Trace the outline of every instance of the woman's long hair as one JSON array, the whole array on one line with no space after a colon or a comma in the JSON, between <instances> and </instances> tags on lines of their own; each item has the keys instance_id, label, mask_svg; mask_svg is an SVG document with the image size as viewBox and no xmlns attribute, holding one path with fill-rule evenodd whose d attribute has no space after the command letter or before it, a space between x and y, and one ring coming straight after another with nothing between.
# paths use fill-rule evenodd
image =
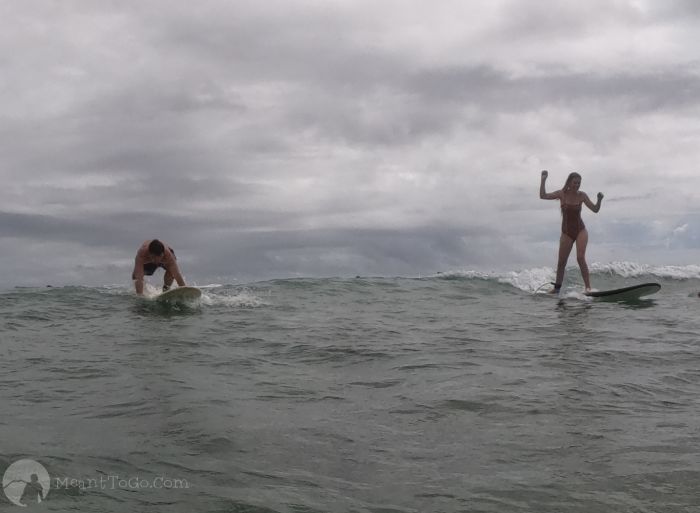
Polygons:
<instances>
[{"instance_id":1,"label":"woman's long hair","mask_svg":"<svg viewBox=\"0 0 700 513\"><path fill-rule=\"evenodd\" d=\"M571 186L571 182L576 178L581 179L581 175L575 172L571 172L568 176L562 190L565 192L568 192Z\"/></svg>"}]
</instances>

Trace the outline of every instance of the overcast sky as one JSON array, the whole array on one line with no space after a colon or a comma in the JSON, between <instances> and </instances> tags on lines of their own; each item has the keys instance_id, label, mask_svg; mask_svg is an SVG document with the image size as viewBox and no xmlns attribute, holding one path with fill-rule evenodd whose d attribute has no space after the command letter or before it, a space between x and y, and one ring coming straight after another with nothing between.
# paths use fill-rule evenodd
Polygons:
<instances>
[{"instance_id":1,"label":"overcast sky","mask_svg":"<svg viewBox=\"0 0 700 513\"><path fill-rule=\"evenodd\" d=\"M146 239L158 237L174 247L187 280L199 283L234 283L289 276L422 275L451 270L506 270L554 265L561 222L557 203L538 198L540 170L550 170L549 190L559 189L571 170L583 174L582 188L592 199L599 190L606 194L601 213L583 212L590 235L588 262L629 261L654 264L698 264L700 251L700 2L689 0L573 0L569 1L485 0L410 0L100 1L0 0L0 117L0 285L128 283L136 249Z\"/></svg>"}]
</instances>

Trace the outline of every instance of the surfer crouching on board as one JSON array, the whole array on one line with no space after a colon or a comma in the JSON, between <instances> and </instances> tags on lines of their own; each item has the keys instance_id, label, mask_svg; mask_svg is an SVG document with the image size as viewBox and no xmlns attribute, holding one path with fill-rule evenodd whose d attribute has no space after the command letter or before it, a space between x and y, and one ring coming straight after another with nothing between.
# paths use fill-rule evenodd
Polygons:
<instances>
[{"instance_id":1,"label":"surfer crouching on board","mask_svg":"<svg viewBox=\"0 0 700 513\"><path fill-rule=\"evenodd\" d=\"M174 251L169 246L165 245L157 239L145 241L136 253L134 270L132 275L135 285L136 293L142 296L144 285L144 275L152 276L159 267L165 269L163 291L168 290L175 279L179 286L185 286L186 284L178 267Z\"/></svg>"},{"instance_id":2,"label":"surfer crouching on board","mask_svg":"<svg viewBox=\"0 0 700 513\"><path fill-rule=\"evenodd\" d=\"M567 261L575 241L576 244L577 260L585 286L586 293L591 290L589 272L585 257L585 253L588 241L588 233L581 218L582 203L586 205L590 210L596 213L600 210L603 194L599 192L597 196L597 203L593 204L586 193L580 191L581 177L577 172L570 173L562 189L548 194L545 189L545 183L549 173L544 169L541 174L540 198L550 200L559 199L562 213L562 232L560 240L556 279L552 293L558 293L562 285Z\"/></svg>"}]
</instances>

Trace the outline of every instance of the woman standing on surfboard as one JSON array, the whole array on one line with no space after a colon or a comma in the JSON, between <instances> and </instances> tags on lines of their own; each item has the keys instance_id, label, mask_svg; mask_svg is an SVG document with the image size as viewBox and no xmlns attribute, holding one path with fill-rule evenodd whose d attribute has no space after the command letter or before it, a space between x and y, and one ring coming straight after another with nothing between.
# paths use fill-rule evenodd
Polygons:
<instances>
[{"instance_id":1,"label":"woman standing on surfboard","mask_svg":"<svg viewBox=\"0 0 700 513\"><path fill-rule=\"evenodd\" d=\"M581 218L582 203L586 205L590 210L596 213L600 210L603 194L599 192L597 196L597 203L593 204L586 193L579 190L581 182L581 176L574 172L570 173L562 189L548 194L545 189L545 183L549 173L544 169L541 174L540 198L550 200L559 199L562 213L562 232L560 240L556 279L552 293L558 293L562 284L566 266L572 247L576 243L577 260L585 286L586 293L591 290L589 272L585 257L585 253L588 241L588 233Z\"/></svg>"}]
</instances>

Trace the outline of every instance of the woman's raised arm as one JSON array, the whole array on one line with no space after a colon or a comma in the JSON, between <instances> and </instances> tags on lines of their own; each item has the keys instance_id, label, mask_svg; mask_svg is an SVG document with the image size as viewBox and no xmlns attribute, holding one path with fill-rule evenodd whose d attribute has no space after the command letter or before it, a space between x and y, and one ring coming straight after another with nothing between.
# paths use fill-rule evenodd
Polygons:
<instances>
[{"instance_id":1,"label":"woman's raised arm","mask_svg":"<svg viewBox=\"0 0 700 513\"><path fill-rule=\"evenodd\" d=\"M597 195L597 203L593 204L588 195L584 193L584 202L589 209L596 213L600 210L603 197L604 197L603 193L599 192Z\"/></svg>"},{"instance_id":2,"label":"woman's raised arm","mask_svg":"<svg viewBox=\"0 0 700 513\"><path fill-rule=\"evenodd\" d=\"M561 191L559 190L552 193L547 193L545 189L545 183L548 176L548 172L544 169L541 174L540 195L540 199L548 199L546 200L559 199L560 197Z\"/></svg>"}]
</instances>

